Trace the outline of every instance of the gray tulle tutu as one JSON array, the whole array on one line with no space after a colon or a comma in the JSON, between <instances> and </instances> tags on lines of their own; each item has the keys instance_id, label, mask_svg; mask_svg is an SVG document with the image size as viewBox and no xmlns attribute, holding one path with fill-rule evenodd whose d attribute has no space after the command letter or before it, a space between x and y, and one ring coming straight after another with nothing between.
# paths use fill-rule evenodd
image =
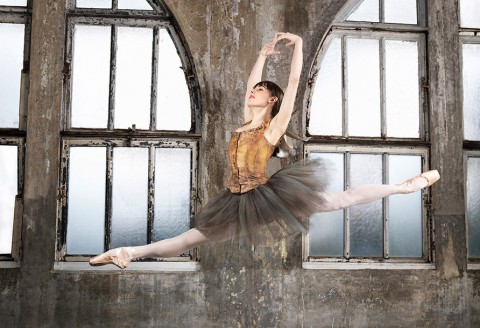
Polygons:
<instances>
[{"instance_id":1,"label":"gray tulle tutu","mask_svg":"<svg viewBox=\"0 0 480 328\"><path fill-rule=\"evenodd\" d=\"M309 217L318 210L325 201L321 194L325 189L328 179L328 169L325 162L319 159L301 161L280 170L271 177L267 183L245 193L241 194L235 194L227 190L205 206L195 217L196 228L208 237L218 241L230 239L235 240L246 240L253 244L261 244L270 243L289 234L308 231Z\"/></svg>"}]
</instances>

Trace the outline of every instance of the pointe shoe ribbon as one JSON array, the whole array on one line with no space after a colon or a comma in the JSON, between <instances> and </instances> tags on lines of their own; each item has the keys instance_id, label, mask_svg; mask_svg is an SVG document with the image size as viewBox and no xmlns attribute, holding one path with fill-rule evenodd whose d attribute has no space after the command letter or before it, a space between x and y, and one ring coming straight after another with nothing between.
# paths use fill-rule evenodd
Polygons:
<instances>
[{"instance_id":1,"label":"pointe shoe ribbon","mask_svg":"<svg viewBox=\"0 0 480 328\"><path fill-rule=\"evenodd\" d=\"M95 266L99 266L109 264L113 264L121 269L125 269L134 257L133 255L134 251L130 248L122 247L110 253L108 252L104 253L93 258L89 261L90 265Z\"/></svg>"},{"instance_id":2,"label":"pointe shoe ribbon","mask_svg":"<svg viewBox=\"0 0 480 328\"><path fill-rule=\"evenodd\" d=\"M403 185L405 189L405 193L411 193L419 190L425 188L429 187L439 180L440 178L439 172L436 170L431 170L422 173L407 180L403 183ZM423 180L424 178L428 184L424 185L422 185L426 182L424 180L422 184L420 184L419 179Z\"/></svg>"}]
</instances>

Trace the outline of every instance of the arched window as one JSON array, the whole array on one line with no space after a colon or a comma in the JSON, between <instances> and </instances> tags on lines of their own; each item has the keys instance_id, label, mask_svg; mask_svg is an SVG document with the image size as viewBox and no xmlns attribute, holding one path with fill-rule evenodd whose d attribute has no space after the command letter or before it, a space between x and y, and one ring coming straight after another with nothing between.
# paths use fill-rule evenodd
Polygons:
<instances>
[{"instance_id":1,"label":"arched window","mask_svg":"<svg viewBox=\"0 0 480 328\"><path fill-rule=\"evenodd\" d=\"M480 183L479 179L480 175L480 36L480 2L472 0L462 0L459 2L460 8L460 30L462 73L464 132L464 144L466 175L466 210L467 228L468 258L470 262L480 262Z\"/></svg>"},{"instance_id":2,"label":"arched window","mask_svg":"<svg viewBox=\"0 0 480 328\"><path fill-rule=\"evenodd\" d=\"M0 260L9 260L0 264L1 267L11 265L18 266L22 205L21 196L23 192L24 151L26 140L26 113L28 94L29 55L31 20L30 15L31 1L23 0L0 0L0 149Z\"/></svg>"},{"instance_id":3,"label":"arched window","mask_svg":"<svg viewBox=\"0 0 480 328\"><path fill-rule=\"evenodd\" d=\"M425 5L423 0L397 1L377 0L349 1L339 14L320 46L314 65L311 70L307 120L307 130L312 139L305 147L306 156L326 158L333 168L331 183L329 187L331 192L341 191L360 184L377 183L400 183L428 168L428 146L425 42L426 36ZM305 251L309 261L333 259L337 261L389 261L428 262L430 258L429 237L428 196L426 191L407 195L394 196L368 204L330 213L320 213L312 217L310 233L306 240Z\"/></svg>"},{"instance_id":4,"label":"arched window","mask_svg":"<svg viewBox=\"0 0 480 328\"><path fill-rule=\"evenodd\" d=\"M66 60L65 65L65 115L63 136L59 243L58 252L61 259L83 259L111 248L126 245L139 245L153 242L177 235L189 229L196 195L196 175L198 128L198 91L193 68L181 36L171 15L159 1L104 1L76 0L68 3ZM184 254L183 260L189 260L192 254Z\"/></svg>"}]
</instances>

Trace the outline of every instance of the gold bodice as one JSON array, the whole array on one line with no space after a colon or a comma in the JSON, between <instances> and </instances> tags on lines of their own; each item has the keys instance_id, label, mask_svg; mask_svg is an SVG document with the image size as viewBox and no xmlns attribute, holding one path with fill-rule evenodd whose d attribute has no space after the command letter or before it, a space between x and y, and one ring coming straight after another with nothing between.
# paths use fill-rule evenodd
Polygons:
<instances>
[{"instance_id":1,"label":"gold bodice","mask_svg":"<svg viewBox=\"0 0 480 328\"><path fill-rule=\"evenodd\" d=\"M268 142L264 136L265 129L268 127L268 123L264 123L256 128L240 132L232 132L229 148L229 154L231 174L228 187L232 193L244 193L266 183L269 179L265 176L265 172L268 160L272 155L275 147Z\"/></svg>"}]
</instances>

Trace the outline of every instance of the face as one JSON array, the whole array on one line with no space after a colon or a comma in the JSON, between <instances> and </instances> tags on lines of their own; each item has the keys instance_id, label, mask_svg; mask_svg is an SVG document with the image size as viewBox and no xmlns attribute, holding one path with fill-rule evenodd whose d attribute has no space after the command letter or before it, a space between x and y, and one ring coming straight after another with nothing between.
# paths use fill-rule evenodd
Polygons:
<instances>
[{"instance_id":1,"label":"face","mask_svg":"<svg viewBox=\"0 0 480 328\"><path fill-rule=\"evenodd\" d=\"M268 105L272 105L275 103L275 99L276 98L271 95L270 91L263 86L259 85L252 90L248 99L248 104L249 106L262 107L267 107Z\"/></svg>"}]
</instances>

